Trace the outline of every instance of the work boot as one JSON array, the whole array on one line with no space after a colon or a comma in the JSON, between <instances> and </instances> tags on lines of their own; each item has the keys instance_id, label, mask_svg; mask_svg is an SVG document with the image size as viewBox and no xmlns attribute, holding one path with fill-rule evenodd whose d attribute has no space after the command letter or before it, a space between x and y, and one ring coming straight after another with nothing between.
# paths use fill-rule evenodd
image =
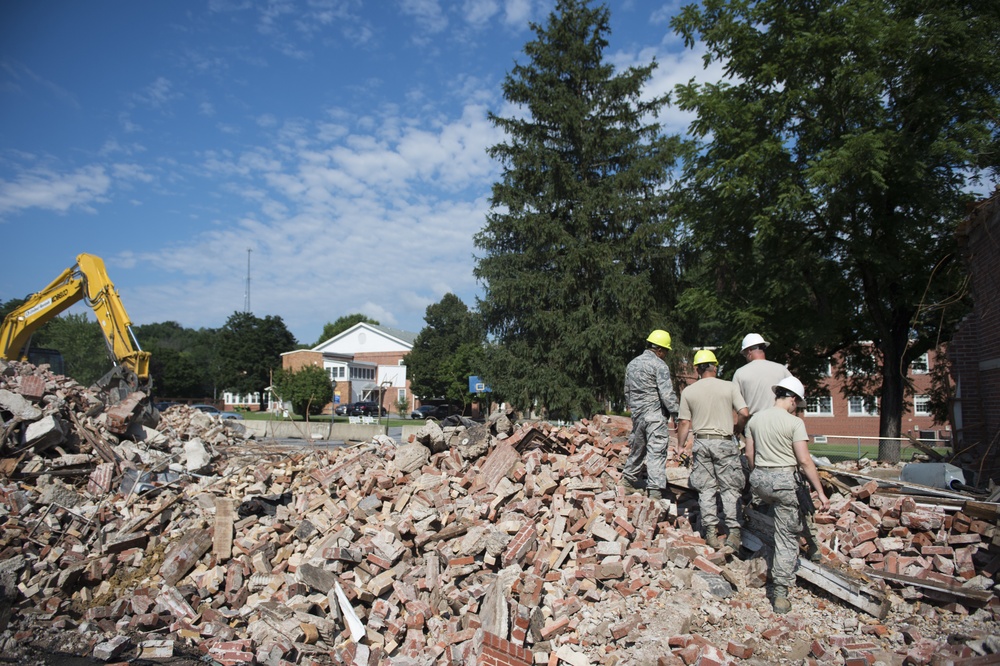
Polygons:
<instances>
[{"instance_id":1,"label":"work boot","mask_svg":"<svg viewBox=\"0 0 1000 666\"><path fill-rule=\"evenodd\" d=\"M624 490L626 494L643 494L643 490L634 486L632 482L626 477L622 475L621 480L621 486Z\"/></svg>"},{"instance_id":2,"label":"work boot","mask_svg":"<svg viewBox=\"0 0 1000 666\"><path fill-rule=\"evenodd\" d=\"M708 526L705 531L705 538L706 544L714 549L719 549L721 544L718 538L717 527L715 526Z\"/></svg>"},{"instance_id":3,"label":"work boot","mask_svg":"<svg viewBox=\"0 0 1000 666\"><path fill-rule=\"evenodd\" d=\"M774 612L783 615L792 609L792 603L788 599L788 589L783 585L774 585L774 601L772 605Z\"/></svg>"},{"instance_id":4,"label":"work boot","mask_svg":"<svg viewBox=\"0 0 1000 666\"><path fill-rule=\"evenodd\" d=\"M731 528L726 540L726 546L730 547L734 551L739 551L742 545L741 538L741 529L738 527L735 528Z\"/></svg>"}]
</instances>

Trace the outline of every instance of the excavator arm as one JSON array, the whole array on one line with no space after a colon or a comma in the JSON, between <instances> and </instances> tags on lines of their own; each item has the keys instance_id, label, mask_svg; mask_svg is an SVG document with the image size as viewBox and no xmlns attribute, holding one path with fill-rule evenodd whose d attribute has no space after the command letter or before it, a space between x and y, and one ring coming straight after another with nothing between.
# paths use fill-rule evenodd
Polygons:
<instances>
[{"instance_id":1,"label":"excavator arm","mask_svg":"<svg viewBox=\"0 0 1000 666\"><path fill-rule=\"evenodd\" d=\"M142 351L132 332L131 322L114 285L108 277L103 259L89 254L79 254L75 265L65 270L44 289L30 296L22 306L8 314L0 328L0 358L26 360L31 336L44 324L82 299L92 308L103 333L109 355L116 368L111 373L131 375L128 384L147 384L149 380L149 352Z\"/></svg>"}]
</instances>

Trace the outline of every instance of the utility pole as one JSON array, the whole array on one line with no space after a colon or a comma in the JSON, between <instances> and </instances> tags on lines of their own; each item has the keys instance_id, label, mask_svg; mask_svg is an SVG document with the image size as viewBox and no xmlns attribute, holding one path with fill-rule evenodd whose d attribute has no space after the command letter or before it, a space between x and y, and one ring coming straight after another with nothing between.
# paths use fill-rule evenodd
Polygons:
<instances>
[{"instance_id":1,"label":"utility pole","mask_svg":"<svg viewBox=\"0 0 1000 666\"><path fill-rule=\"evenodd\" d=\"M247 250L248 257L247 266L246 287L245 294L244 313L251 313L250 287L251 283L250 272L250 257L252 249L248 247Z\"/></svg>"}]
</instances>

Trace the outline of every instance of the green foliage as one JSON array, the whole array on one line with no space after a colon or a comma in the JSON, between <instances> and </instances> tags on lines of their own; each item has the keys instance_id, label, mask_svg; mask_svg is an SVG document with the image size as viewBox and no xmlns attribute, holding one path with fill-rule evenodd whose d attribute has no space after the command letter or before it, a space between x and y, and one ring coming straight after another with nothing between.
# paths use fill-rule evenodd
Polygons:
<instances>
[{"instance_id":1,"label":"green foliage","mask_svg":"<svg viewBox=\"0 0 1000 666\"><path fill-rule=\"evenodd\" d=\"M150 371L153 378L156 395L161 397L194 399L215 395L216 384L213 372L217 367L215 352L217 329L189 329L181 327L176 321L134 326L134 332L143 349L150 352Z\"/></svg>"},{"instance_id":2,"label":"green foliage","mask_svg":"<svg viewBox=\"0 0 1000 666\"><path fill-rule=\"evenodd\" d=\"M410 352L404 359L410 378L412 392L423 399L434 398L444 398L453 403L467 404L470 397L468 390L468 377L480 373L483 344L482 327L477 316L454 294L448 293L438 303L428 306L425 315L425 326L418 335Z\"/></svg>"},{"instance_id":3,"label":"green foliage","mask_svg":"<svg viewBox=\"0 0 1000 666\"><path fill-rule=\"evenodd\" d=\"M606 7L592 8L587 0L559 0L545 27L531 24L537 38L524 46L529 63L516 65L502 85L506 101L524 111L511 117L489 116L508 138L488 152L503 164L502 178L492 188L492 208L474 242L483 253L474 272L485 288L479 309L492 344L487 348L482 373L497 397L521 408L542 408L554 416L587 413L622 400L624 368L650 329L670 327L663 314L673 305L676 259L667 242L673 231L667 215L665 184L681 145L679 138L662 136L659 126L650 120L667 104L667 97L647 97L641 94L657 63L618 72L602 59L609 31L609 13Z\"/></svg>"},{"instance_id":4,"label":"green foliage","mask_svg":"<svg viewBox=\"0 0 1000 666\"><path fill-rule=\"evenodd\" d=\"M262 396L265 388L271 383L271 372L281 367L280 354L295 347L296 341L279 316L257 317L250 313L234 312L217 335L218 382L219 388L245 395L260 391Z\"/></svg>"},{"instance_id":5,"label":"green foliage","mask_svg":"<svg viewBox=\"0 0 1000 666\"><path fill-rule=\"evenodd\" d=\"M92 320L84 313L66 313L51 320L39 329L32 338L32 346L51 348L60 351L64 358L66 374L85 386L91 385L109 371L113 366L102 331L98 323Z\"/></svg>"},{"instance_id":6,"label":"green foliage","mask_svg":"<svg viewBox=\"0 0 1000 666\"><path fill-rule=\"evenodd\" d=\"M395 404L399 418L406 418L411 410L410 411L409 401L405 398L399 398Z\"/></svg>"},{"instance_id":7,"label":"green foliage","mask_svg":"<svg viewBox=\"0 0 1000 666\"><path fill-rule=\"evenodd\" d=\"M362 322L374 325L379 325L379 322L359 313L355 313L339 317L335 322L328 322L324 327L320 337L312 347L315 347L336 336L355 325Z\"/></svg>"},{"instance_id":8,"label":"green foliage","mask_svg":"<svg viewBox=\"0 0 1000 666\"><path fill-rule=\"evenodd\" d=\"M333 396L334 386L326 370L319 366L309 365L296 371L286 370L280 370L274 373L274 385L279 396L291 403L294 413L302 415L319 415L325 405L331 402Z\"/></svg>"},{"instance_id":9,"label":"green foliage","mask_svg":"<svg viewBox=\"0 0 1000 666\"><path fill-rule=\"evenodd\" d=\"M1000 4L983 0L928 2L922 0L710 1L685 7L672 24L690 47L697 41L706 48L706 63L721 61L730 79L718 84L679 86L678 107L698 114L691 128L700 145L688 155L674 210L684 222L683 289L678 311L689 325L684 334L721 347L720 361L734 361L740 336L753 330L774 341L768 357L789 361L793 371L807 377L836 352L852 353L858 341L873 341L880 360L880 433L887 438L899 435L909 362L948 337L956 320L966 311L953 231L964 215L970 187L980 177L996 176L1000 160L1000 76Z\"/></svg>"},{"instance_id":10,"label":"green foliage","mask_svg":"<svg viewBox=\"0 0 1000 666\"><path fill-rule=\"evenodd\" d=\"M27 299L21 298L14 298L0 303L0 321L1 321L14 310L20 307L25 303Z\"/></svg>"}]
</instances>

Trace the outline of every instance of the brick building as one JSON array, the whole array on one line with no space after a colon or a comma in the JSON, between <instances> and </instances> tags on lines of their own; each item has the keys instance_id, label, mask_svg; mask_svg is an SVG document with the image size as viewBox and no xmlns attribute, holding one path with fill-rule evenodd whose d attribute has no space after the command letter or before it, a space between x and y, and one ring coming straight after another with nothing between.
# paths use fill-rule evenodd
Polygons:
<instances>
[{"instance_id":1,"label":"brick building","mask_svg":"<svg viewBox=\"0 0 1000 666\"><path fill-rule=\"evenodd\" d=\"M969 452L990 478L1000 482L1000 457L996 454L1000 443L1000 189L990 197L980 202L958 228L957 236L969 273L974 306L973 311L962 320L950 343L948 353L952 363L951 373L955 384L955 396L952 410L957 449Z\"/></svg>"},{"instance_id":2,"label":"brick building","mask_svg":"<svg viewBox=\"0 0 1000 666\"><path fill-rule=\"evenodd\" d=\"M413 396L403 359L410 351L418 334L410 332L361 322L311 349L290 351L282 354L282 368L295 370L310 365L322 366L336 383L333 404L325 407L323 412L328 414L337 405L360 401L381 401L382 406L390 413L397 412L397 401L404 400L407 404L407 412L414 407Z\"/></svg>"},{"instance_id":3,"label":"brick building","mask_svg":"<svg viewBox=\"0 0 1000 666\"><path fill-rule=\"evenodd\" d=\"M843 389L845 380L839 376L836 365L839 361L835 359L831 364L826 378L819 389L810 394L806 410L801 415L806 423L808 433L811 437L844 438L870 437L876 439L879 435L878 397L867 399L863 396L845 395ZM935 424L928 408L931 383L931 371L937 362L945 362L944 357L932 352L919 357L910 365L909 378L913 385L913 395L908 397L901 423L901 434L920 439L936 446L951 439L950 425Z\"/></svg>"}]
</instances>

